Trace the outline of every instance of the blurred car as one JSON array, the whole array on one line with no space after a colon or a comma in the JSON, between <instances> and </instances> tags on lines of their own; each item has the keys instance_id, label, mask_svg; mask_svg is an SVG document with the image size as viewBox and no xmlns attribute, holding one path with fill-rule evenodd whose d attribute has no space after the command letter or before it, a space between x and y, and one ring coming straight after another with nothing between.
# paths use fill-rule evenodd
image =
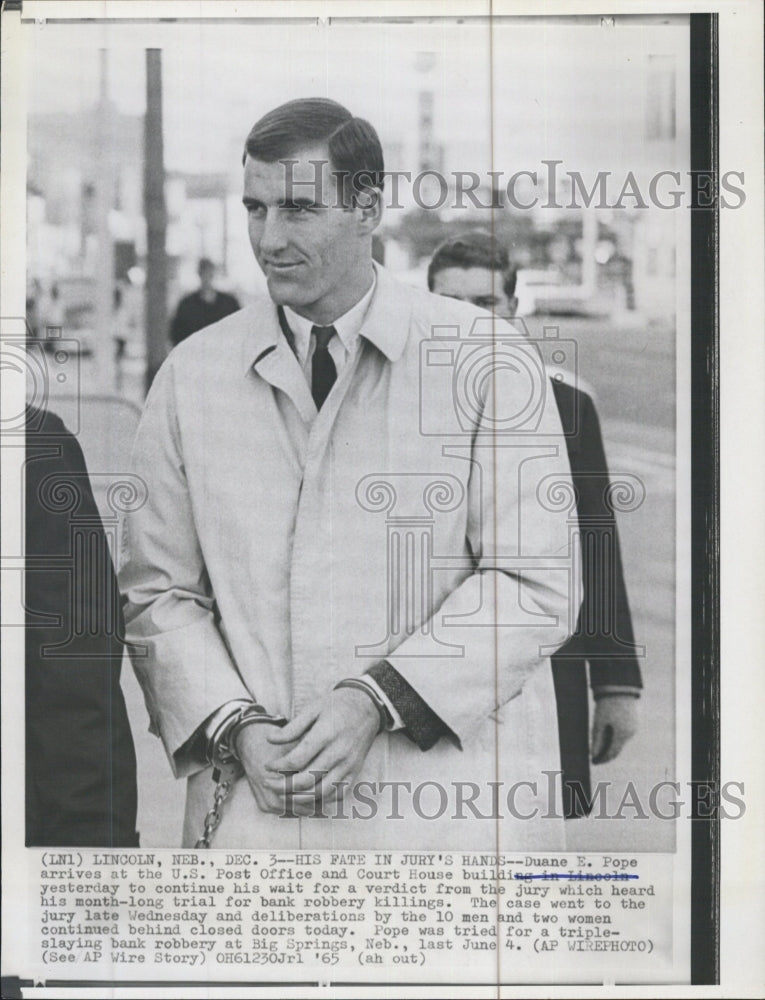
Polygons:
<instances>
[{"instance_id":1,"label":"blurred car","mask_svg":"<svg viewBox=\"0 0 765 1000\"><path fill-rule=\"evenodd\" d=\"M592 289L582 284L571 284L569 279L560 272L554 269L545 270L519 270L517 279L516 294L519 300L517 312L519 316L541 315L569 317L590 317L608 315L610 307Z\"/></svg>"},{"instance_id":2,"label":"blurred car","mask_svg":"<svg viewBox=\"0 0 765 1000\"><path fill-rule=\"evenodd\" d=\"M542 311L541 307L545 306L559 296L564 287L562 274L557 269L520 269L517 276L516 293L518 299L517 316L527 316Z\"/></svg>"}]
</instances>

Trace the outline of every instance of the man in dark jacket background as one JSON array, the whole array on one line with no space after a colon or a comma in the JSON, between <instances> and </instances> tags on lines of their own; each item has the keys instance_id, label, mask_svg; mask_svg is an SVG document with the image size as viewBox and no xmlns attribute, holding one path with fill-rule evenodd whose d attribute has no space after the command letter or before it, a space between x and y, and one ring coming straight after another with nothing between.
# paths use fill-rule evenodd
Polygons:
<instances>
[{"instance_id":1,"label":"man in dark jacket background","mask_svg":"<svg viewBox=\"0 0 765 1000\"><path fill-rule=\"evenodd\" d=\"M183 297L180 301L171 325L170 339L174 347L192 334L240 309L240 304L234 296L216 289L213 283L216 269L214 263L206 257L199 260L198 271L201 286L194 292Z\"/></svg>"},{"instance_id":2,"label":"man in dark jacket background","mask_svg":"<svg viewBox=\"0 0 765 1000\"><path fill-rule=\"evenodd\" d=\"M619 542L614 514L608 503L609 475L596 406L588 393L564 380L550 380L561 419L577 501L583 568L583 602L575 635L551 657L557 707L565 816L570 819L589 813L591 806L590 758L595 765L614 759L637 730L636 703L642 687L641 673L634 651L633 629L622 568ZM475 232L449 240L437 249L427 270L430 291L473 303L512 323L516 310L516 270L511 264L507 250L489 233ZM588 733L587 662L595 706L591 738ZM603 553L610 553L610 560L598 562Z\"/></svg>"},{"instance_id":3,"label":"man in dark jacket background","mask_svg":"<svg viewBox=\"0 0 765 1000\"><path fill-rule=\"evenodd\" d=\"M111 558L79 443L54 413L27 408L25 493L26 719L26 846L137 846L136 817L137 805L135 752L120 681L124 629L120 601Z\"/></svg>"}]
</instances>

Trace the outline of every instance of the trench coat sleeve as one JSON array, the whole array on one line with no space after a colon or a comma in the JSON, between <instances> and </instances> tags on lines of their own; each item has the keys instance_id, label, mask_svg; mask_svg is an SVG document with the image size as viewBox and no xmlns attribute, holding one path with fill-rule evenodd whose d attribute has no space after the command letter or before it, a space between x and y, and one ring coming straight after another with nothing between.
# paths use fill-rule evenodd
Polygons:
<instances>
[{"instance_id":1,"label":"trench coat sleeve","mask_svg":"<svg viewBox=\"0 0 765 1000\"><path fill-rule=\"evenodd\" d=\"M586 509L591 518L610 525L613 550L611 572L598 574L585 558L583 607L576 633L566 648L565 653L578 653L589 660L592 688L605 686L624 687L626 692L638 696L643 684L637 656L629 650L634 644L634 633L622 563L619 535L614 512L606 502L609 474L597 410L591 397L585 393L579 393L582 447L578 463L571 462L580 505ZM613 602L613 626L610 630L597 620L597 609L605 607L611 594ZM585 634L584 622L594 618L596 627L589 636ZM598 534L605 535L605 528L595 528Z\"/></svg>"},{"instance_id":2,"label":"trench coat sleeve","mask_svg":"<svg viewBox=\"0 0 765 1000\"><path fill-rule=\"evenodd\" d=\"M156 377L138 430L133 453L133 470L146 482L147 503L125 519L120 585L126 600L125 618L131 659L144 695L154 731L160 734L176 776L183 777L206 766L191 740L209 716L228 700L253 699L237 671L215 621L215 603L196 531L186 476L175 406L172 363L167 361Z\"/></svg>"},{"instance_id":3,"label":"trench coat sleeve","mask_svg":"<svg viewBox=\"0 0 765 1000\"><path fill-rule=\"evenodd\" d=\"M564 512L543 495L553 483L563 484L563 492L573 498L570 470L559 416L552 391L546 391L539 424L533 435L491 433L491 414L498 412L493 387L489 387L480 423L473 437L468 492L467 541L474 560L474 570L443 602L431 619L385 658L462 743L477 738L494 712L521 693L526 681L572 633L581 601L581 583L574 551L579 544L571 527L577 520L572 498ZM442 641L453 645L451 655L435 656L429 638L430 630ZM522 386L504 381L496 393L523 392Z\"/></svg>"},{"instance_id":4,"label":"trench coat sleeve","mask_svg":"<svg viewBox=\"0 0 765 1000\"><path fill-rule=\"evenodd\" d=\"M430 749L439 739L449 734L449 730L418 694L386 660L370 669L367 673L376 683L394 707L403 725L405 734L423 751Z\"/></svg>"}]
</instances>

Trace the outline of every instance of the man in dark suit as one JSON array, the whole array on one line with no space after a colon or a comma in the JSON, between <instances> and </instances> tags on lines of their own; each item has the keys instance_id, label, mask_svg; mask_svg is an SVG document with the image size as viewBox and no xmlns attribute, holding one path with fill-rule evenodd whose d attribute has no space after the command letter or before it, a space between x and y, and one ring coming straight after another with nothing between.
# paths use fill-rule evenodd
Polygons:
<instances>
[{"instance_id":1,"label":"man in dark suit","mask_svg":"<svg viewBox=\"0 0 765 1000\"><path fill-rule=\"evenodd\" d=\"M58 417L46 411L27 408L26 431L25 495L26 717L26 846L137 846L136 819L137 802L135 752L120 681L124 629L120 601L108 545L92 491L80 445Z\"/></svg>"},{"instance_id":2,"label":"man in dark suit","mask_svg":"<svg viewBox=\"0 0 765 1000\"><path fill-rule=\"evenodd\" d=\"M200 286L197 290L183 297L179 303L171 325L170 340L174 346L192 334L240 309L240 304L233 295L220 291L214 287L215 267L214 263L206 257L199 260L198 271Z\"/></svg>"},{"instance_id":3,"label":"man in dark suit","mask_svg":"<svg viewBox=\"0 0 765 1000\"><path fill-rule=\"evenodd\" d=\"M636 704L643 683L634 649L633 629L625 585L614 513L607 500L609 476L596 406L587 392L557 378L551 381L563 428L576 493L582 554L584 595L575 635L551 657L557 704L565 815L568 819L588 814L591 807L590 758L596 765L614 759L637 730ZM517 308L516 270L510 263L508 252L489 233L475 232L447 241L436 250L428 269L428 284L430 291L472 303L512 322ZM595 704L591 742L588 738L587 662Z\"/></svg>"}]
</instances>

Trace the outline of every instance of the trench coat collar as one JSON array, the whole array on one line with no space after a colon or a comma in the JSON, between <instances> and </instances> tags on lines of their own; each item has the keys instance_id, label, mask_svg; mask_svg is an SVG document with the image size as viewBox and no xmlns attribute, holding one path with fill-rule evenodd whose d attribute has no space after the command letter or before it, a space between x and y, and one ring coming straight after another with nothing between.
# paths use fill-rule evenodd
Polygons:
<instances>
[{"instance_id":1,"label":"trench coat collar","mask_svg":"<svg viewBox=\"0 0 765 1000\"><path fill-rule=\"evenodd\" d=\"M407 286L394 279L387 270L375 263L374 267L377 275L377 285L359 335L368 340L386 356L393 363L401 357L409 337L412 308L411 301L411 294Z\"/></svg>"},{"instance_id":2,"label":"trench coat collar","mask_svg":"<svg viewBox=\"0 0 765 1000\"><path fill-rule=\"evenodd\" d=\"M391 277L385 269L374 263L377 279L374 293L359 334L371 342L392 362L397 360L402 354L408 339L411 314L411 302L408 288ZM247 373L252 367L265 376L265 371L261 364L268 358L267 369L273 373L276 367L283 368L290 360L295 361L294 355L281 331L276 305L272 303L270 309L263 310L253 306L249 322L249 334L245 339L243 362Z\"/></svg>"}]
</instances>

